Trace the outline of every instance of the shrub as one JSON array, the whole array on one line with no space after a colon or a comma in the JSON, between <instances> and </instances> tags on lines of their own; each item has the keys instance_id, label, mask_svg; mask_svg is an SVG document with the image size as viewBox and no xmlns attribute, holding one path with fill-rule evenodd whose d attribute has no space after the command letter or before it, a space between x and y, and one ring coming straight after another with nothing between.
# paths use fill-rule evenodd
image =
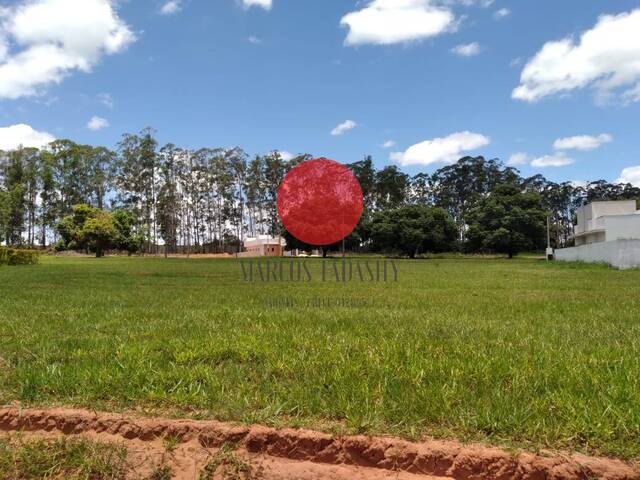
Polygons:
<instances>
[{"instance_id":1,"label":"shrub","mask_svg":"<svg viewBox=\"0 0 640 480\"><path fill-rule=\"evenodd\" d=\"M39 254L36 250L16 249L14 248L0 247L0 265L26 265L38 263L39 258Z\"/></svg>"}]
</instances>

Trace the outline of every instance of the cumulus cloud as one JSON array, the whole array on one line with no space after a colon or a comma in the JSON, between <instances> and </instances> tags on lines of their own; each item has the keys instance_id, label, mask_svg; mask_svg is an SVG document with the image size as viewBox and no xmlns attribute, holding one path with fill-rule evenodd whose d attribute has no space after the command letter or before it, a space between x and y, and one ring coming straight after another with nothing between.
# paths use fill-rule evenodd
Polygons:
<instances>
[{"instance_id":1,"label":"cumulus cloud","mask_svg":"<svg viewBox=\"0 0 640 480\"><path fill-rule=\"evenodd\" d=\"M433 4L432 0L370 0L364 8L349 13L342 18L340 24L350 29L344 43L351 46L367 44L386 45L415 41L439 35L446 32L455 30L456 26L455 16L449 8Z\"/></svg>"},{"instance_id":2,"label":"cumulus cloud","mask_svg":"<svg viewBox=\"0 0 640 480\"><path fill-rule=\"evenodd\" d=\"M108 93L100 93L98 96L99 101L106 107L110 109L114 108L114 101L112 95Z\"/></svg>"},{"instance_id":3,"label":"cumulus cloud","mask_svg":"<svg viewBox=\"0 0 640 480\"><path fill-rule=\"evenodd\" d=\"M542 48L525 66L521 74L520 85L512 91L512 98L533 103L545 97L587 87L595 88L599 97L606 98L621 90L623 98L629 101L640 101L640 12L640 8L623 14L601 16L593 28L585 32L577 39L570 37L561 40L547 42Z\"/></svg>"},{"instance_id":4,"label":"cumulus cloud","mask_svg":"<svg viewBox=\"0 0 640 480\"><path fill-rule=\"evenodd\" d=\"M597 136L593 136L585 135L562 138L556 140L553 145L556 150L576 150L587 151L597 149L603 144L611 142L614 138L608 134L601 134Z\"/></svg>"},{"instance_id":5,"label":"cumulus cloud","mask_svg":"<svg viewBox=\"0 0 640 480\"><path fill-rule=\"evenodd\" d=\"M506 17L510 15L511 13L510 9L506 8L502 8L496 11L495 11L493 15L495 19L501 19Z\"/></svg>"},{"instance_id":6,"label":"cumulus cloud","mask_svg":"<svg viewBox=\"0 0 640 480\"><path fill-rule=\"evenodd\" d=\"M18 124L7 127L0 127L0 150L8 151L17 149L19 146L28 147L40 148L55 140L54 136L46 132L34 130L31 126L24 124Z\"/></svg>"},{"instance_id":7,"label":"cumulus cloud","mask_svg":"<svg viewBox=\"0 0 640 480\"><path fill-rule=\"evenodd\" d=\"M180 0L171 0L164 3L159 11L163 15L172 15L178 13L182 8Z\"/></svg>"},{"instance_id":8,"label":"cumulus cloud","mask_svg":"<svg viewBox=\"0 0 640 480\"><path fill-rule=\"evenodd\" d=\"M383 148L393 148L396 144L397 143L393 140L387 140L380 146Z\"/></svg>"},{"instance_id":9,"label":"cumulus cloud","mask_svg":"<svg viewBox=\"0 0 640 480\"><path fill-rule=\"evenodd\" d=\"M481 48L478 42L474 42L467 44L460 44L450 50L454 53L459 56L465 57L469 57L474 56L480 54Z\"/></svg>"},{"instance_id":10,"label":"cumulus cloud","mask_svg":"<svg viewBox=\"0 0 640 480\"><path fill-rule=\"evenodd\" d=\"M242 0L243 7L247 9L253 6L261 7L262 8L266 10L270 10L272 7L272 0Z\"/></svg>"},{"instance_id":11,"label":"cumulus cloud","mask_svg":"<svg viewBox=\"0 0 640 480\"><path fill-rule=\"evenodd\" d=\"M341 135L354 128L357 127L357 123L351 120L346 120L346 121L340 124L331 131L331 135L336 136L337 136Z\"/></svg>"},{"instance_id":12,"label":"cumulus cloud","mask_svg":"<svg viewBox=\"0 0 640 480\"><path fill-rule=\"evenodd\" d=\"M0 39L4 38L5 50L0 47L0 97L13 99L40 94L47 85L59 83L67 76L75 71L90 72L104 54L114 54L122 51L135 40L135 35L119 17L111 0L25 0L5 9L0 27Z\"/></svg>"},{"instance_id":13,"label":"cumulus cloud","mask_svg":"<svg viewBox=\"0 0 640 480\"><path fill-rule=\"evenodd\" d=\"M530 159L528 154L523 152L519 152L511 155L507 163L508 166L515 166L526 165L529 161Z\"/></svg>"},{"instance_id":14,"label":"cumulus cloud","mask_svg":"<svg viewBox=\"0 0 640 480\"><path fill-rule=\"evenodd\" d=\"M87 128L91 130L96 131L109 127L109 122L105 119L97 116L93 116L89 121L87 125Z\"/></svg>"},{"instance_id":15,"label":"cumulus cloud","mask_svg":"<svg viewBox=\"0 0 640 480\"><path fill-rule=\"evenodd\" d=\"M262 43L262 41L259 37L252 35L250 35L247 39L248 42L253 44L257 45Z\"/></svg>"},{"instance_id":16,"label":"cumulus cloud","mask_svg":"<svg viewBox=\"0 0 640 480\"><path fill-rule=\"evenodd\" d=\"M474 150L490 144L490 138L480 134L465 131L454 133L446 137L423 141L410 147L404 152L395 152L391 153L390 158L403 166L416 165L428 165L436 163L454 163L463 156L463 152Z\"/></svg>"},{"instance_id":17,"label":"cumulus cloud","mask_svg":"<svg viewBox=\"0 0 640 480\"><path fill-rule=\"evenodd\" d=\"M559 152L551 155L547 155L537 158L533 159L531 162L531 166L544 168L545 167L560 167L570 165L576 162L575 160L569 157L563 152Z\"/></svg>"},{"instance_id":18,"label":"cumulus cloud","mask_svg":"<svg viewBox=\"0 0 640 480\"><path fill-rule=\"evenodd\" d=\"M629 183L637 187L640 187L640 166L634 166L632 167L624 168L621 173L619 178L615 181L618 183L622 183L626 184Z\"/></svg>"}]
</instances>

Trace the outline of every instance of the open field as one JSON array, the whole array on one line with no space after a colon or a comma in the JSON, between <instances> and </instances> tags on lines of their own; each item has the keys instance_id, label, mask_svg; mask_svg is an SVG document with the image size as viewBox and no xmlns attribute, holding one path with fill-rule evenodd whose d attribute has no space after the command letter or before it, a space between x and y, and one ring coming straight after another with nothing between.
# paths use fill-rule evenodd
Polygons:
<instances>
[{"instance_id":1,"label":"open field","mask_svg":"<svg viewBox=\"0 0 640 480\"><path fill-rule=\"evenodd\" d=\"M639 459L640 447L640 271L621 272L598 266L551 264L535 259L508 260L442 259L398 262L398 283L322 282L316 277L310 282L265 283L243 281L239 263L234 260L201 260L126 258L44 258L40 265L0 268L0 402L35 406L66 405L108 410L146 410L170 415L317 428L332 431L388 433L412 437L429 436L479 440L526 448L549 447ZM316 270L323 260L308 259Z\"/></svg>"}]
</instances>

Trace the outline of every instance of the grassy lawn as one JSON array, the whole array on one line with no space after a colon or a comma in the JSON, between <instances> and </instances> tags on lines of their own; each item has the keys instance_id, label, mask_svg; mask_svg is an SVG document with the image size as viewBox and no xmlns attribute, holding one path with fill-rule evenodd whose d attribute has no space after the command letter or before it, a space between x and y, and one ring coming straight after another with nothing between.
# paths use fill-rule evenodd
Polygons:
<instances>
[{"instance_id":1,"label":"grassy lawn","mask_svg":"<svg viewBox=\"0 0 640 480\"><path fill-rule=\"evenodd\" d=\"M52 441L36 440L24 440L19 438L14 440L0 439L0 480L39 480L43 479L58 480L124 480L126 475L127 467L125 462L127 453L124 447L79 439L67 440L61 439Z\"/></svg>"},{"instance_id":2,"label":"grassy lawn","mask_svg":"<svg viewBox=\"0 0 640 480\"><path fill-rule=\"evenodd\" d=\"M551 264L538 260L438 259L398 262L398 283L327 282L273 283L243 281L239 263L233 260L43 258L40 266L0 267L0 403L19 401L26 405L71 405L113 410L150 409L172 415L193 416L354 432L389 433L416 437L424 434L482 440L530 448L548 446L640 459L640 271L616 271L600 266ZM308 259L315 275L323 260Z\"/></svg>"}]
</instances>

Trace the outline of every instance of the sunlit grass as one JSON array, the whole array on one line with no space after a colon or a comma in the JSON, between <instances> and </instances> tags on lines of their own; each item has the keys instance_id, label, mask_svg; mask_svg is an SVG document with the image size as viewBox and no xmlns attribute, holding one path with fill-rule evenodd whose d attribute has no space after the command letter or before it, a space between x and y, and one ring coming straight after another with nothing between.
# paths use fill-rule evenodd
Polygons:
<instances>
[{"instance_id":1,"label":"sunlit grass","mask_svg":"<svg viewBox=\"0 0 640 480\"><path fill-rule=\"evenodd\" d=\"M18 400L28 405L64 404L98 408L131 410L145 407L177 415L194 415L247 422L309 426L358 432L451 436L531 447L569 448L633 458L640 456L640 271L616 271L600 266L553 264L534 259L436 259L398 262L398 282L322 282L315 274L312 282L245 282L238 261L125 258L44 258L40 265L0 269L0 404ZM295 305L286 307L272 299L294 299ZM316 273L323 260L308 259ZM337 298L339 305L326 305Z\"/></svg>"},{"instance_id":2,"label":"sunlit grass","mask_svg":"<svg viewBox=\"0 0 640 480\"><path fill-rule=\"evenodd\" d=\"M11 439L0 439L0 479L31 480L49 479L54 480L125 480L127 471L126 460L127 455L124 447L112 444L108 444L81 439L33 440L28 440L19 437Z\"/></svg>"}]
</instances>

